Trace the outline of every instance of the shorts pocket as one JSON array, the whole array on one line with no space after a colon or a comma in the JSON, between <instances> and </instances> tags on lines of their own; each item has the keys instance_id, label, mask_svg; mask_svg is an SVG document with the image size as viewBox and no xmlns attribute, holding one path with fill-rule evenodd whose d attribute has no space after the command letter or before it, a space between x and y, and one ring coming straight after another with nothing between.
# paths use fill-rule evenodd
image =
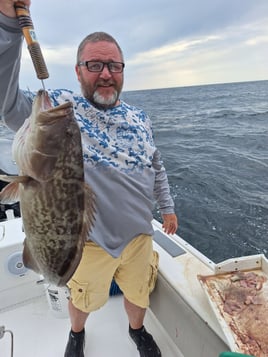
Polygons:
<instances>
[{"instance_id":1,"label":"shorts pocket","mask_svg":"<svg viewBox=\"0 0 268 357\"><path fill-rule=\"evenodd\" d=\"M151 293L154 289L157 279L159 263L159 256L157 252L155 251L153 251L153 257L150 268L151 268L151 275L149 281L149 293Z\"/></svg>"},{"instance_id":2,"label":"shorts pocket","mask_svg":"<svg viewBox=\"0 0 268 357\"><path fill-rule=\"evenodd\" d=\"M81 282L73 279L68 282L68 286L70 290L71 301L75 307L83 311L87 312L89 305L88 282Z\"/></svg>"}]
</instances>

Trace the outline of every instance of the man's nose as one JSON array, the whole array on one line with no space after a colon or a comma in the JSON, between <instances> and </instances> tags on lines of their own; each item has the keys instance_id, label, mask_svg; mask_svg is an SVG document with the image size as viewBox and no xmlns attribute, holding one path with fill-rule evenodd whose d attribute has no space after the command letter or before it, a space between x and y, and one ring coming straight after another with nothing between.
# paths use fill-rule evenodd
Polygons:
<instances>
[{"instance_id":1,"label":"man's nose","mask_svg":"<svg viewBox=\"0 0 268 357\"><path fill-rule=\"evenodd\" d=\"M108 65L106 64L104 64L103 70L101 72L100 77L105 78L110 78L112 76L110 71L109 70Z\"/></svg>"}]
</instances>

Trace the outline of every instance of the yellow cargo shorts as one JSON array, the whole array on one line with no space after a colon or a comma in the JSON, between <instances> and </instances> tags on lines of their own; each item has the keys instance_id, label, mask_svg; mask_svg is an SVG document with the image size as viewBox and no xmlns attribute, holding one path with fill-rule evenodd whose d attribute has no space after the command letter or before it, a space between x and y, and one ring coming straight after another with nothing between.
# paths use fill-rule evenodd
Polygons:
<instances>
[{"instance_id":1,"label":"yellow cargo shorts","mask_svg":"<svg viewBox=\"0 0 268 357\"><path fill-rule=\"evenodd\" d=\"M114 258L99 246L92 241L86 242L83 253L79 266L71 279L67 284L70 290L71 301L75 307L84 312L90 312L98 309L104 305L109 297L110 288L113 277L126 298L135 305L145 308L149 306L149 296L154 288L157 279L158 263L158 253L153 251L152 236L143 234L134 238L125 248L122 253L118 258Z\"/></svg>"}]
</instances>

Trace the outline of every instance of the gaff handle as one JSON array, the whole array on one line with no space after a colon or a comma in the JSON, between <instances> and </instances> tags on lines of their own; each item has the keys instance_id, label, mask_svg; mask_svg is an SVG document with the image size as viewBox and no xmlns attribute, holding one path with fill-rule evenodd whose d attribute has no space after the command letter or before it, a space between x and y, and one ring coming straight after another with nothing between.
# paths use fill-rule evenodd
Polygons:
<instances>
[{"instance_id":1,"label":"gaff handle","mask_svg":"<svg viewBox=\"0 0 268 357\"><path fill-rule=\"evenodd\" d=\"M43 57L39 43L38 43L33 24L30 14L29 10L25 4L21 1L17 1L14 5L18 21L21 28L28 47L37 76L41 80L45 79L49 77L48 71Z\"/></svg>"}]
</instances>

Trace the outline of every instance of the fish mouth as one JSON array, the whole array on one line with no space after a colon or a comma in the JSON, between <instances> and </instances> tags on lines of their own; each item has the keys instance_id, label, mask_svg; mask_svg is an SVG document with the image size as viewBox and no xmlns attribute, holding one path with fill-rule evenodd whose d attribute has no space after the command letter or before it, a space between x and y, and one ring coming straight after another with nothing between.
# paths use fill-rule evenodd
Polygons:
<instances>
[{"instance_id":1,"label":"fish mouth","mask_svg":"<svg viewBox=\"0 0 268 357\"><path fill-rule=\"evenodd\" d=\"M40 105L40 107L41 111L45 111L51 109L53 107L52 105L47 91L43 89L40 89L37 93L37 100L39 101Z\"/></svg>"},{"instance_id":2,"label":"fish mouth","mask_svg":"<svg viewBox=\"0 0 268 357\"><path fill-rule=\"evenodd\" d=\"M73 106L71 102L67 101L60 105L53 106L51 100L47 91L43 89L40 89L37 93L35 98L34 99L33 109L32 112L40 119L38 119L40 123L49 120L47 121L51 122L56 119L62 117L71 117L73 114Z\"/></svg>"}]
</instances>

